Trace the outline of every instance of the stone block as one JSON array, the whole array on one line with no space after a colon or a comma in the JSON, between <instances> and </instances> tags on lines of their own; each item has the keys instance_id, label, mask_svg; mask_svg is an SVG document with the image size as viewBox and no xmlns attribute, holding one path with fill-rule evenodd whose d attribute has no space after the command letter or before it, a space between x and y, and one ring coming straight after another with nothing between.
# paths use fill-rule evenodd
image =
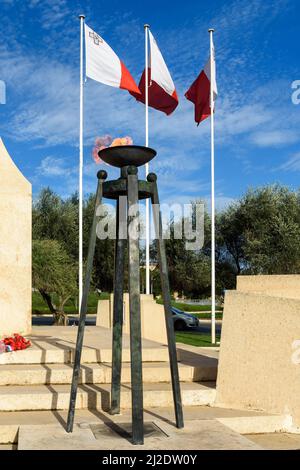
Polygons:
<instances>
[{"instance_id":1,"label":"stone block","mask_svg":"<svg viewBox=\"0 0 300 470\"><path fill-rule=\"evenodd\" d=\"M243 409L247 408L285 415L291 426L300 427L300 397L298 391L300 387L300 300L297 288L300 276L275 276L273 286L271 276L246 276L245 280L241 275L237 281L238 291L226 291L225 299L220 354L218 369L216 405ZM274 287L281 288L280 295L274 295ZM291 297L293 290L295 297ZM287 292L285 297L285 288Z\"/></svg>"},{"instance_id":2,"label":"stone block","mask_svg":"<svg viewBox=\"0 0 300 470\"><path fill-rule=\"evenodd\" d=\"M14 164L0 138L0 266L0 337L10 335L14 333L27 334L31 332L31 317L32 275L31 271L32 203L32 194L31 185Z\"/></svg>"},{"instance_id":3,"label":"stone block","mask_svg":"<svg viewBox=\"0 0 300 470\"><path fill-rule=\"evenodd\" d=\"M152 295L141 294L141 320L142 338L154 341L163 344L167 344L167 337L166 333L164 309L163 305L157 304ZM113 318L113 295L111 295L109 300L100 300L98 303L96 325L107 328L112 328ZM129 334L130 330L129 293L124 293L124 301L123 332Z\"/></svg>"}]
</instances>

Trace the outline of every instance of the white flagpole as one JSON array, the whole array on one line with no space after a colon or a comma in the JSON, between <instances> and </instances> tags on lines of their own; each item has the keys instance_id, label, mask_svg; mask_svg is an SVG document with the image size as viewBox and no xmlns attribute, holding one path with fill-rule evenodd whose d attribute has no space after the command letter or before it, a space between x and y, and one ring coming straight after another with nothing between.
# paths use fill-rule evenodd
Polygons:
<instances>
[{"instance_id":1,"label":"white flagpole","mask_svg":"<svg viewBox=\"0 0 300 470\"><path fill-rule=\"evenodd\" d=\"M145 146L148 147L149 145L149 115L148 92L148 79L149 81L148 72L148 35L149 25L145 23L144 27L145 31ZM146 202L146 256L146 294L150 295L150 217L149 204L149 200L147 197ZM145 167L146 179L149 172L149 165L150 164L146 163Z\"/></svg>"},{"instance_id":2,"label":"white flagpole","mask_svg":"<svg viewBox=\"0 0 300 470\"><path fill-rule=\"evenodd\" d=\"M213 37L214 29L209 29L210 41L210 96L211 118L211 343L214 344L216 343L216 324L215 301L215 165L214 161L215 157L214 153L214 110L213 81L214 77L213 62Z\"/></svg>"},{"instance_id":3,"label":"white flagpole","mask_svg":"<svg viewBox=\"0 0 300 470\"><path fill-rule=\"evenodd\" d=\"M84 25L85 15L79 15L80 23L80 117L79 140L79 260L79 284L78 311L80 312L82 296L83 282L83 100L84 96L83 91L84 84L83 69L83 45Z\"/></svg>"}]
</instances>

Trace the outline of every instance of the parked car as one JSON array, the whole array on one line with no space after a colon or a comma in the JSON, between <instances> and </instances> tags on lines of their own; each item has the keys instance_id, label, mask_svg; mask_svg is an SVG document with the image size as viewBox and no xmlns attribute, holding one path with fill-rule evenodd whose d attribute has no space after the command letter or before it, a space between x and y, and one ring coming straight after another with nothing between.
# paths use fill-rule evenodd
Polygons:
<instances>
[{"instance_id":1,"label":"parked car","mask_svg":"<svg viewBox=\"0 0 300 470\"><path fill-rule=\"evenodd\" d=\"M179 309L174 307L172 307L173 320L174 324L174 329L177 330L183 330L188 327L188 328L195 327L199 326L199 322L198 318L194 315L187 313L186 313Z\"/></svg>"}]
</instances>

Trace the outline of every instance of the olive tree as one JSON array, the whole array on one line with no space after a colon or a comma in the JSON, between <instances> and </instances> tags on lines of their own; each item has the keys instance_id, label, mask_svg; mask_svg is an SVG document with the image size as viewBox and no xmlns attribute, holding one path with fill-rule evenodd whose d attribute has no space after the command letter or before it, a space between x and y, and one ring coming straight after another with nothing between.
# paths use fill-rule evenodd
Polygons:
<instances>
[{"instance_id":1,"label":"olive tree","mask_svg":"<svg viewBox=\"0 0 300 470\"><path fill-rule=\"evenodd\" d=\"M278 185L273 185L250 190L237 202L220 215L217 226L218 230L218 243L224 250L224 256L231 260L235 268L236 274L244 273L257 274L288 274L299 273L300 269L300 193L292 191L285 187Z\"/></svg>"},{"instance_id":2,"label":"olive tree","mask_svg":"<svg viewBox=\"0 0 300 470\"><path fill-rule=\"evenodd\" d=\"M53 315L55 325L67 325L67 316L64 311L65 304L71 297L76 295L77 289L77 267L76 265L62 244L56 240L33 240L32 257L33 279L33 287L38 290L48 306L50 311ZM55 293L58 300L57 306L54 299Z\"/></svg>"}]
</instances>

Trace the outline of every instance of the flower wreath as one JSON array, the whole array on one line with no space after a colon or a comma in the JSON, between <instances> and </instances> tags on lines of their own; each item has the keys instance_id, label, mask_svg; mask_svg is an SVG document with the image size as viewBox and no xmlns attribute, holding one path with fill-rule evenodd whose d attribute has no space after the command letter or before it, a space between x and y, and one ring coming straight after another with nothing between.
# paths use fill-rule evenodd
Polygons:
<instances>
[{"instance_id":1,"label":"flower wreath","mask_svg":"<svg viewBox=\"0 0 300 470\"><path fill-rule=\"evenodd\" d=\"M8 337L3 339L2 342L3 342L5 346L6 352L16 351L19 350L23 350L31 346L31 342L20 335L15 333L12 337Z\"/></svg>"}]
</instances>

